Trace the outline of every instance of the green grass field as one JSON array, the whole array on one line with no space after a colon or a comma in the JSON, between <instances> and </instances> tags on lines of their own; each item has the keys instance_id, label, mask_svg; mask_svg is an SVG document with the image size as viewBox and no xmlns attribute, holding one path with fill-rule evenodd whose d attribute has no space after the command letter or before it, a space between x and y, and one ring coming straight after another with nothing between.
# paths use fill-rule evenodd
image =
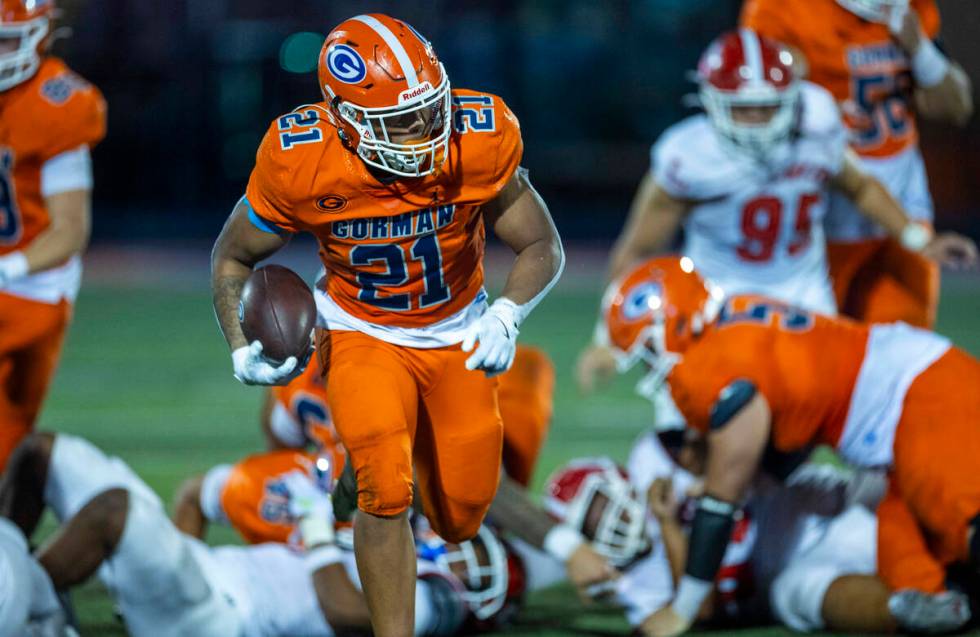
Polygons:
<instances>
[{"instance_id":1,"label":"green grass field","mask_svg":"<svg viewBox=\"0 0 980 637\"><path fill-rule=\"evenodd\" d=\"M204 271L188 290L174 285L135 282L107 284L95 277L87 282L76 309L76 317L57 379L43 415L41 427L83 435L105 450L122 457L168 502L182 478L259 449L261 443L257 418L261 390L242 386L232 377L229 357L213 317ZM535 313L523 329L522 341L542 346L553 357L559 373L554 424L537 473L538 486L555 466L574 456L604 454L624 460L633 438L650 422L649 405L631 394L631 379L622 379L598 397L586 400L577 395L570 372L578 349L591 334L600 281L580 271L601 272L601 267L572 269L578 280L563 282ZM597 606L581 612L570 589L559 588L532 595L518 624L507 635L628 635L629 628L615 609ZM961 278L947 283L941 311L940 330L974 353L980 352L980 330L975 317L980 316L980 280ZM73 593L84 635L121 635L125 633L113 617L110 600L96 581ZM209 539L216 543L237 541L231 532L215 528ZM782 635L788 632L776 628L745 631L745 635Z\"/></svg>"}]
</instances>

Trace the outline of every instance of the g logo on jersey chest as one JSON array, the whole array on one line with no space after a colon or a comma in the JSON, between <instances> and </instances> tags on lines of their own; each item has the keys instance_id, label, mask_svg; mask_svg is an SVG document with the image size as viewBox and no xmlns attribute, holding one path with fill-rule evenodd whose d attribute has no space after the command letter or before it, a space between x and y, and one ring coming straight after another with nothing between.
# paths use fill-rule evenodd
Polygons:
<instances>
[{"instance_id":1,"label":"g logo on jersey chest","mask_svg":"<svg viewBox=\"0 0 980 637\"><path fill-rule=\"evenodd\" d=\"M321 198L315 203L318 210L329 213L336 213L346 208L350 201L345 197L339 195L331 194Z\"/></svg>"},{"instance_id":2,"label":"g logo on jersey chest","mask_svg":"<svg viewBox=\"0 0 980 637\"><path fill-rule=\"evenodd\" d=\"M327 68L334 77L344 83L353 84L360 83L366 76L366 64L358 52L348 45L337 44L327 52Z\"/></svg>"}]
</instances>

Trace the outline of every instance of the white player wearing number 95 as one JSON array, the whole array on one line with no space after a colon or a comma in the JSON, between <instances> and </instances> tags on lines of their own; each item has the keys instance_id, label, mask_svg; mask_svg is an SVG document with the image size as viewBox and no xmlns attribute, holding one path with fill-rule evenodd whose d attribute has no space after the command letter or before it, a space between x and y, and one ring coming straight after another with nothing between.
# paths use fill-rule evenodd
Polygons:
<instances>
[{"instance_id":1,"label":"white player wearing number 95","mask_svg":"<svg viewBox=\"0 0 980 637\"><path fill-rule=\"evenodd\" d=\"M838 108L829 91L795 77L793 54L779 44L743 28L718 37L701 57L697 73L704 114L693 115L667 130L652 149L652 167L640 183L627 223L610 257L609 278L614 281L636 262L666 248L682 224L685 232L683 250L704 277L728 294L758 293L820 313L836 314L835 300L828 274L823 222L831 189L850 199L861 213L880 224L907 248L942 262L976 260L975 246L968 239L952 234L933 236L929 229L914 223L881 183L860 169L847 144L847 134ZM585 392L592 389L596 380L611 373L616 361L599 337L579 360L579 382Z\"/></svg>"}]
</instances>

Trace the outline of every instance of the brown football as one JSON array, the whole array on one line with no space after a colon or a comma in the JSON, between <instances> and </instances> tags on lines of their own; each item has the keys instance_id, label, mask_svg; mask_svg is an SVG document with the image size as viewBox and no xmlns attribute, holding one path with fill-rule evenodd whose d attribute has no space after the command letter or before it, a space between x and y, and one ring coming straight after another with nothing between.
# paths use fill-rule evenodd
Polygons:
<instances>
[{"instance_id":1,"label":"brown football","mask_svg":"<svg viewBox=\"0 0 980 637\"><path fill-rule=\"evenodd\" d=\"M281 363L291 356L296 356L301 362L310 349L311 334L315 326L317 313L313 294L301 277L288 268L278 265L267 265L254 271L244 286L239 307L239 319L241 328L248 342L260 341L263 346L263 355L272 362Z\"/></svg>"}]
</instances>

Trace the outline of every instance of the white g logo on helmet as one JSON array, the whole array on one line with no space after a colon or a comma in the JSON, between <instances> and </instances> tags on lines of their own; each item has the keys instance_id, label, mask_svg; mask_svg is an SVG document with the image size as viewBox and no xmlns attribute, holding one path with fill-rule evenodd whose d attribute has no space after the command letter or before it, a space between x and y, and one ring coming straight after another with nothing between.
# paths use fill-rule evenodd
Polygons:
<instances>
[{"instance_id":1,"label":"white g logo on helmet","mask_svg":"<svg viewBox=\"0 0 980 637\"><path fill-rule=\"evenodd\" d=\"M356 84L362 81L366 76L366 64L359 54L352 47L342 44L337 44L328 51L326 60L328 69L333 76L342 82L350 84Z\"/></svg>"},{"instance_id":2,"label":"white g logo on helmet","mask_svg":"<svg viewBox=\"0 0 980 637\"><path fill-rule=\"evenodd\" d=\"M653 282L645 282L633 288L627 292L625 301L622 306L622 311L625 318L631 321L636 320L644 316L651 311L660 309L663 292L662 286Z\"/></svg>"}]
</instances>

